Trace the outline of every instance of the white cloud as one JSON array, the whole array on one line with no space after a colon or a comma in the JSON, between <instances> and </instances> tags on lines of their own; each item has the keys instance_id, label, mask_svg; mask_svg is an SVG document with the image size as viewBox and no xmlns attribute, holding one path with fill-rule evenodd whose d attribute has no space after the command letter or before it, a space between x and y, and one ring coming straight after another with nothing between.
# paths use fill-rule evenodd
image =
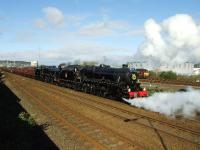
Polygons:
<instances>
[{"instance_id":1,"label":"white cloud","mask_svg":"<svg viewBox=\"0 0 200 150\"><path fill-rule=\"evenodd\" d=\"M21 50L10 52L4 51L0 51L0 56L5 59L26 60L28 61L33 60L38 60L39 58L39 53L40 55L40 63L51 64L58 64L63 62L67 62L76 60L87 61L96 61L100 63L104 63L103 61L104 59L102 58L106 57L106 62L107 64L120 65L127 62L128 56L123 56L120 54L125 52L123 51L127 51L127 49L117 48L108 46L104 46L92 43L82 43L76 44L78 43L71 43L73 44L68 44L62 48L58 48L45 50L44 49L36 50Z\"/></svg>"},{"instance_id":2,"label":"white cloud","mask_svg":"<svg viewBox=\"0 0 200 150\"><path fill-rule=\"evenodd\" d=\"M10 31L6 28L0 28L0 35L2 35L7 32Z\"/></svg>"},{"instance_id":3,"label":"white cloud","mask_svg":"<svg viewBox=\"0 0 200 150\"><path fill-rule=\"evenodd\" d=\"M81 35L94 36L104 36L108 35L113 34L113 31L108 27L106 23L102 22L97 22L99 23L93 23L82 27L79 32Z\"/></svg>"},{"instance_id":4,"label":"white cloud","mask_svg":"<svg viewBox=\"0 0 200 150\"><path fill-rule=\"evenodd\" d=\"M82 21L88 16L82 15L69 15L69 14L65 16L65 20L68 25L70 24L73 25L80 25L81 24L81 20Z\"/></svg>"},{"instance_id":5,"label":"white cloud","mask_svg":"<svg viewBox=\"0 0 200 150\"><path fill-rule=\"evenodd\" d=\"M145 32L146 31L142 28L137 28L139 29L131 29L128 31L124 33L124 35L131 36L143 36Z\"/></svg>"},{"instance_id":6,"label":"white cloud","mask_svg":"<svg viewBox=\"0 0 200 150\"><path fill-rule=\"evenodd\" d=\"M182 63L187 61L198 62L200 61L200 27L194 19L190 16L186 14L177 14L177 15L170 17L166 19L161 23L157 23L155 20L151 19L147 20L144 25L145 31L146 40L139 46L137 55L141 57L147 57L157 62L172 64L177 63Z\"/></svg>"},{"instance_id":7,"label":"white cloud","mask_svg":"<svg viewBox=\"0 0 200 150\"><path fill-rule=\"evenodd\" d=\"M58 8L49 6L50 7L44 7L42 10L44 14L44 17L41 19L36 19L35 23L36 27L40 28L44 28L46 24L50 24L55 26L57 27L61 27L59 26L63 27L63 25L73 26L77 26L81 24L81 20L82 22L85 18L89 17L88 16L81 14L82 15L72 14L65 14L59 9Z\"/></svg>"},{"instance_id":8,"label":"white cloud","mask_svg":"<svg viewBox=\"0 0 200 150\"><path fill-rule=\"evenodd\" d=\"M37 19L35 22L35 26L38 28L44 28L45 26L45 21L42 19Z\"/></svg>"},{"instance_id":9,"label":"white cloud","mask_svg":"<svg viewBox=\"0 0 200 150\"><path fill-rule=\"evenodd\" d=\"M20 31L22 32L17 32L15 35L15 40L14 38L15 42L20 43L27 43L25 44L30 43L31 43L35 40L34 33L31 31Z\"/></svg>"},{"instance_id":10,"label":"white cloud","mask_svg":"<svg viewBox=\"0 0 200 150\"><path fill-rule=\"evenodd\" d=\"M64 24L64 19L65 21L64 17L65 19L63 12L57 8L55 7L46 7L42 9L44 10L43 11L47 20L51 23L57 26L60 25Z\"/></svg>"},{"instance_id":11,"label":"white cloud","mask_svg":"<svg viewBox=\"0 0 200 150\"><path fill-rule=\"evenodd\" d=\"M7 17L3 15L0 15L0 21L3 21L7 19Z\"/></svg>"},{"instance_id":12,"label":"white cloud","mask_svg":"<svg viewBox=\"0 0 200 150\"><path fill-rule=\"evenodd\" d=\"M68 61L73 61L78 59L83 60L87 60L96 61L100 62L105 55L108 59L109 60L112 60L116 62L118 62L114 60L117 60L121 62L127 60L122 60L125 58L116 54L125 51L127 50L125 49L121 49L113 47L108 46L104 46L92 43L78 43L80 44L75 43L73 44L69 44L64 47L63 48L50 50L47 52L44 51L43 55L46 59L53 60L58 62L63 61L67 62ZM109 61L107 62L111 63ZM113 54L115 53L116 55ZM111 58L113 59L110 59Z\"/></svg>"},{"instance_id":13,"label":"white cloud","mask_svg":"<svg viewBox=\"0 0 200 150\"><path fill-rule=\"evenodd\" d=\"M0 27L0 35L4 34L3 33L3 31Z\"/></svg>"},{"instance_id":14,"label":"white cloud","mask_svg":"<svg viewBox=\"0 0 200 150\"><path fill-rule=\"evenodd\" d=\"M104 20L106 21L101 21L93 23L91 23L80 28L81 29L77 32L81 35L92 36L107 36L114 35L125 32L130 28L130 26L127 22L111 20Z\"/></svg>"}]
</instances>

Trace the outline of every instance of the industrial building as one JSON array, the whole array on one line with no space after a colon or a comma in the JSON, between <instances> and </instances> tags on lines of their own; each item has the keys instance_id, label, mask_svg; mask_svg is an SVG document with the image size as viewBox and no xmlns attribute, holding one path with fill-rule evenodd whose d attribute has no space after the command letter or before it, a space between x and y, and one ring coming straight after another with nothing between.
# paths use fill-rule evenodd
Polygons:
<instances>
[{"instance_id":1,"label":"industrial building","mask_svg":"<svg viewBox=\"0 0 200 150\"><path fill-rule=\"evenodd\" d=\"M160 72L161 71L172 71L180 75L199 75L200 73L200 63L196 64L192 63L193 62L188 62L176 64L173 65L165 64L159 66L155 66L150 63L137 61L138 62L128 62L128 67L132 69L134 68L135 69L139 69L141 68L149 70L155 70Z\"/></svg>"},{"instance_id":2,"label":"industrial building","mask_svg":"<svg viewBox=\"0 0 200 150\"><path fill-rule=\"evenodd\" d=\"M37 66L37 61L33 61L29 62L25 61L18 61L4 60L0 60L0 67L28 67L32 66L35 67Z\"/></svg>"},{"instance_id":3,"label":"industrial building","mask_svg":"<svg viewBox=\"0 0 200 150\"><path fill-rule=\"evenodd\" d=\"M185 63L170 65L163 65L158 68L162 71L172 71L180 75L192 75L193 73L194 64L189 62L185 62Z\"/></svg>"},{"instance_id":4,"label":"industrial building","mask_svg":"<svg viewBox=\"0 0 200 150\"><path fill-rule=\"evenodd\" d=\"M193 70L193 74L196 75L200 75L200 62L199 64L195 64Z\"/></svg>"}]
</instances>

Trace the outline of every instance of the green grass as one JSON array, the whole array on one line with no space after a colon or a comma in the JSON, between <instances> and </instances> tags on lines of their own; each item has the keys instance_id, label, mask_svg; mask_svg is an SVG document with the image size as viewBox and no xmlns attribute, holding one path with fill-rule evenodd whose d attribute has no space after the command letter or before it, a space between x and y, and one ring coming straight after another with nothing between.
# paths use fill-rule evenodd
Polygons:
<instances>
[{"instance_id":1,"label":"green grass","mask_svg":"<svg viewBox=\"0 0 200 150\"><path fill-rule=\"evenodd\" d=\"M28 123L28 125L32 126L36 126L36 122L34 120L29 114L25 112L21 112L20 114L19 112L18 118L23 121L27 123Z\"/></svg>"}]
</instances>

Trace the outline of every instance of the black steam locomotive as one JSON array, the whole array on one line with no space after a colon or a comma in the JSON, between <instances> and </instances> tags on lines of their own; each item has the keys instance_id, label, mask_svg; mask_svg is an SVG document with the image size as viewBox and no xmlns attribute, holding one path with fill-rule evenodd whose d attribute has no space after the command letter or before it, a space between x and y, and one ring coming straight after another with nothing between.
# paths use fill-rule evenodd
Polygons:
<instances>
[{"instance_id":1,"label":"black steam locomotive","mask_svg":"<svg viewBox=\"0 0 200 150\"><path fill-rule=\"evenodd\" d=\"M123 67L119 68L113 68L109 66L105 65L95 66L91 66L71 65L67 66L63 64L62 64L57 67L53 66L41 66L35 69L35 76L37 79L52 83L58 84L58 85L89 93L100 96L107 97L130 98L141 97L145 97L149 94L146 90L141 88L140 83L138 83L138 79L137 78L138 74L136 72L132 71L126 66L124 65Z\"/></svg>"}]
</instances>

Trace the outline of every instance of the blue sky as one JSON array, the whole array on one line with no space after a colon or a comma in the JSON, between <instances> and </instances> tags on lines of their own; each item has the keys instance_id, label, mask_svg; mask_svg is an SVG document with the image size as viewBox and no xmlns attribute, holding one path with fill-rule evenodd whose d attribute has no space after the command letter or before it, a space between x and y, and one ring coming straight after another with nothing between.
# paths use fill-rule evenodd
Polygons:
<instances>
[{"instance_id":1,"label":"blue sky","mask_svg":"<svg viewBox=\"0 0 200 150\"><path fill-rule=\"evenodd\" d=\"M144 27L144 23L151 18L159 23L171 16L178 14L188 14L199 23L200 19L200 2L197 0L189 0L185 1L181 0L170 0L166 1L160 0L55 0L0 0L0 59L14 59L33 60L38 59L39 55L42 63L58 63L61 61L70 61L78 59L95 60L103 56L115 58L116 61L119 57L124 58L133 56L136 52L140 44L145 40Z\"/></svg>"}]
</instances>

